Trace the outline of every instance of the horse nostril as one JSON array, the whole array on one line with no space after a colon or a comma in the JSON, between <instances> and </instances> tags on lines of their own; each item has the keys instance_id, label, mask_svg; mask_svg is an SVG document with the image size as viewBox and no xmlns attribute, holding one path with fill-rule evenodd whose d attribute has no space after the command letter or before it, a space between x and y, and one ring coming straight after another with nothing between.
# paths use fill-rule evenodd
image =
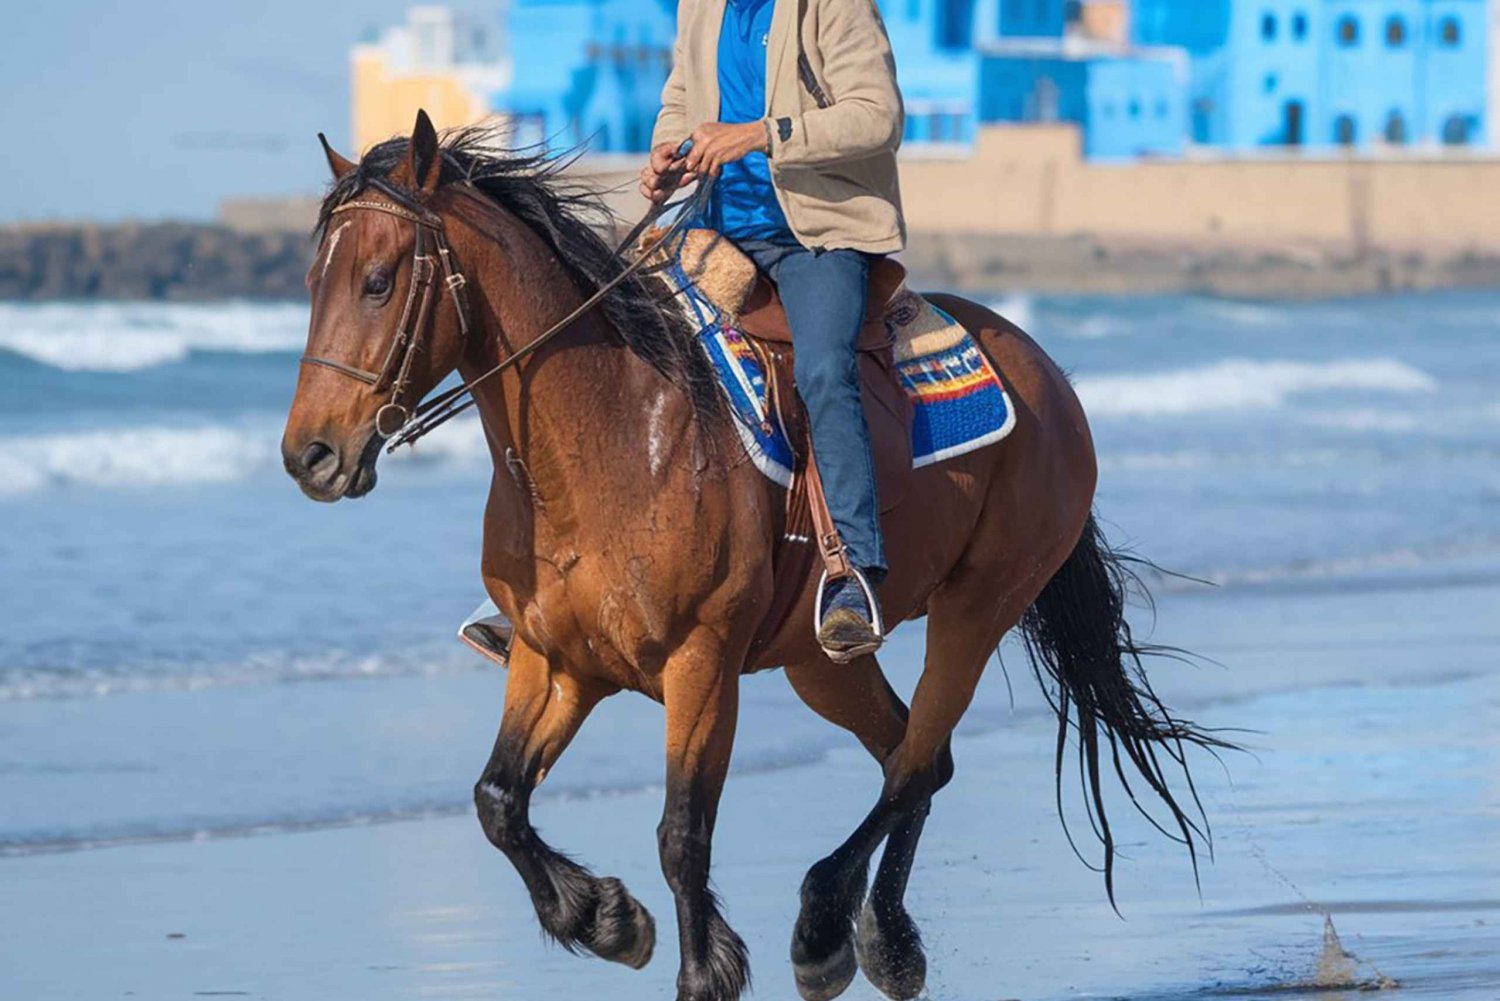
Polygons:
<instances>
[{"instance_id":1,"label":"horse nostril","mask_svg":"<svg viewBox=\"0 0 1500 1001\"><path fill-rule=\"evenodd\" d=\"M333 448L321 441L314 441L306 447L301 456L301 461L304 469L307 473L317 477L332 472L338 465L337 453Z\"/></svg>"}]
</instances>

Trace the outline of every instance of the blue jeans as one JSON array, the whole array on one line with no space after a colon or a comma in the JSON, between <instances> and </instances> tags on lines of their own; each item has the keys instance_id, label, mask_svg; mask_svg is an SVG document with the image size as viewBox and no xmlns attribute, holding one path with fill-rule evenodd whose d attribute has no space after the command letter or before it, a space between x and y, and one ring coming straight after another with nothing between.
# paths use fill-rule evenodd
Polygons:
<instances>
[{"instance_id":1,"label":"blue jeans","mask_svg":"<svg viewBox=\"0 0 1500 1001\"><path fill-rule=\"evenodd\" d=\"M849 249L809 249L798 244L745 239L737 244L777 284L794 340L794 378L809 415L814 448L831 516L853 565L880 578L887 569L880 524L873 461L863 407L856 345L865 310L868 272L873 256Z\"/></svg>"}]
</instances>

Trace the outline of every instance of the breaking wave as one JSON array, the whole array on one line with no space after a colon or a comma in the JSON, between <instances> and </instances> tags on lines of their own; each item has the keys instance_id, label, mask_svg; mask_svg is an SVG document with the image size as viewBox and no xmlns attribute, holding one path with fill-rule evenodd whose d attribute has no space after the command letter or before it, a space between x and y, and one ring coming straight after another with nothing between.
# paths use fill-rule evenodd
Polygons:
<instances>
[{"instance_id":1,"label":"breaking wave","mask_svg":"<svg viewBox=\"0 0 1500 1001\"><path fill-rule=\"evenodd\" d=\"M37 304L0 303L0 349L52 367L75 372L130 372L182 361L195 351L257 353L300 351L306 339L307 311L305 305L236 303L192 304L126 303L92 306L82 311L77 304Z\"/></svg>"},{"instance_id":2,"label":"breaking wave","mask_svg":"<svg viewBox=\"0 0 1500 1001\"><path fill-rule=\"evenodd\" d=\"M1393 358L1335 360L1317 363L1271 360L1228 359L1205 366L1145 374L1080 377L1075 385L1088 413L1093 416L1171 416L1217 411L1278 408L1295 396L1323 391L1368 390L1401 393L1431 392L1438 382L1424 372Z\"/></svg>"},{"instance_id":3,"label":"breaking wave","mask_svg":"<svg viewBox=\"0 0 1500 1001\"><path fill-rule=\"evenodd\" d=\"M23 494L51 487L156 487L230 482L280 469L280 420L184 427L156 426L69 431L0 438L0 496ZM382 468L418 463L469 465L485 461L489 452L478 420L457 421L415 448L382 457Z\"/></svg>"}]
</instances>

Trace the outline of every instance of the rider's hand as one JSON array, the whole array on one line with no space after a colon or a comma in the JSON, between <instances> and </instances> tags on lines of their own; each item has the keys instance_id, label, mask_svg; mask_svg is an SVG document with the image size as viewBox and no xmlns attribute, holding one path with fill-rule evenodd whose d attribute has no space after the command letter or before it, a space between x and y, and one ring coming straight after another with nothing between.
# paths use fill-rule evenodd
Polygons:
<instances>
[{"instance_id":1,"label":"rider's hand","mask_svg":"<svg viewBox=\"0 0 1500 1001\"><path fill-rule=\"evenodd\" d=\"M738 161L753 152L768 152L769 142L765 124L761 120L742 124L727 124L712 122L701 124L692 134L692 147L686 158L688 170L695 175L704 174L717 177L724 165Z\"/></svg>"},{"instance_id":2,"label":"rider's hand","mask_svg":"<svg viewBox=\"0 0 1500 1001\"><path fill-rule=\"evenodd\" d=\"M652 149L647 164L640 172L640 194L653 203L663 203L675 189L696 180L697 174L687 169L685 159L677 155L678 143L661 143Z\"/></svg>"}]
</instances>

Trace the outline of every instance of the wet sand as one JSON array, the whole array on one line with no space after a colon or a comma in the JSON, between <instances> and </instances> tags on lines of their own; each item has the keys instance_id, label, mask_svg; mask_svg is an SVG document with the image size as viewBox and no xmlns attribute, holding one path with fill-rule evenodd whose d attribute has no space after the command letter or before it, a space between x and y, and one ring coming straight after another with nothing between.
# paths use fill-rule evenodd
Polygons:
<instances>
[{"instance_id":1,"label":"wet sand","mask_svg":"<svg viewBox=\"0 0 1500 1001\"><path fill-rule=\"evenodd\" d=\"M1185 854L1118 808L1123 848L1117 878L1122 920L1109 909L1100 879L1069 854L1052 807L1049 721L1017 651L1008 656L1016 710L978 713L957 742L958 778L935 806L908 900L929 945L931 999L1354 997L1355 991L1400 983L1400 997L1494 999L1500 977L1500 620L1500 574L1493 560L1481 559L1285 586L1168 590L1161 598L1157 637L1190 647L1223 666L1155 666L1161 694L1205 725L1243 727L1250 753L1199 761L1199 786L1216 835L1216 858L1202 866L1201 901ZM54 852L0 859L0 998L239 996L290 999L614 997L618 1001L671 997L676 960L669 899L654 858L659 789L578 798L554 791L534 811L543 835L604 873L620 875L657 917L662 936L654 963L643 972L572 957L542 943L520 881L484 840L469 812L450 806L427 818L316 830ZM785 953L804 869L845 835L877 793L877 771L849 741L814 761L741 769L727 790L715 853L715 881L752 953L757 998L795 998ZM497 710L503 678L478 673L419 679L426 697L390 710L469 749L477 771L489 741L488 705ZM659 725L654 706L615 699L579 740L587 755L625 730ZM885 657L901 686L913 683L917 634L908 626ZM473 769L433 796L459 804ZM782 678L753 678L751 693L779 698ZM985 681L986 698L1003 703L1005 683L997 669ZM348 719L320 719L331 747ZM847 997L878 997L861 979ZM765 733L745 735L749 746L775 744ZM1330 914L1341 945L1325 937Z\"/></svg>"}]
</instances>

